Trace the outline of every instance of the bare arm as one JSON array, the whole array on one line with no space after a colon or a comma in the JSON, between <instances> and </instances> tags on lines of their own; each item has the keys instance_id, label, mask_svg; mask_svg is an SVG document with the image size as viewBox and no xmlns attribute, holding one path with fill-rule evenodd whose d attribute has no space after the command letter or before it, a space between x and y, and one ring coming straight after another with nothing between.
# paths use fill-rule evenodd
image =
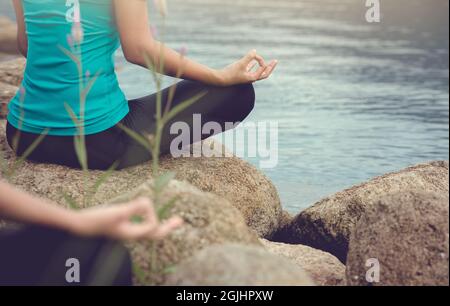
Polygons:
<instances>
[{"instance_id":1,"label":"bare arm","mask_svg":"<svg viewBox=\"0 0 450 306\"><path fill-rule=\"evenodd\" d=\"M16 16L17 24L17 43L19 51L25 58L27 57L28 43L25 24L24 19L23 7L22 6L21 0L12 0Z\"/></svg>"},{"instance_id":2,"label":"bare arm","mask_svg":"<svg viewBox=\"0 0 450 306\"><path fill-rule=\"evenodd\" d=\"M0 215L7 218L18 221L42 225L50 227L62 229L83 236L106 236L117 239L139 239L143 238L158 239L162 238L171 232L171 231L182 224L181 219L175 217L160 225L154 212L152 203L144 199L139 199L129 203L110 207L104 207L87 209L79 211L73 211L62 208L54 204L32 196L18 190L6 183L0 180ZM132 223L130 218L138 215L144 217L144 222L137 224Z\"/></svg>"},{"instance_id":3,"label":"bare arm","mask_svg":"<svg viewBox=\"0 0 450 306\"><path fill-rule=\"evenodd\" d=\"M161 61L164 61L164 74L170 75L214 85L224 86L243 83L249 83L264 79L271 75L278 61L273 61L268 64L265 63L263 58L254 50L250 52L243 58L237 62L221 70L217 70L198 63L182 56L175 51L167 47L153 38L148 20L148 9L146 0L137 0L129 1L115 0L114 5L117 25L121 40L122 48L127 61L147 68L146 57L147 55L153 63L155 67L160 67ZM260 65L256 71L252 70L255 61Z\"/></svg>"}]
</instances>

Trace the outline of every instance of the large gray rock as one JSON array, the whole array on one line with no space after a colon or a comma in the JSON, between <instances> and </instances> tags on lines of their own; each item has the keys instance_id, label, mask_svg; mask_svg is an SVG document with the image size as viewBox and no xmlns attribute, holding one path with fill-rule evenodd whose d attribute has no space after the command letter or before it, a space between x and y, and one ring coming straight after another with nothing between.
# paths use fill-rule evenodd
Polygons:
<instances>
[{"instance_id":1,"label":"large gray rock","mask_svg":"<svg viewBox=\"0 0 450 306\"><path fill-rule=\"evenodd\" d=\"M7 53L11 53L15 54L18 53L17 42L16 35L17 37L17 27L15 22L4 16L0 16L0 52Z\"/></svg>"},{"instance_id":2,"label":"large gray rock","mask_svg":"<svg viewBox=\"0 0 450 306\"><path fill-rule=\"evenodd\" d=\"M199 252L179 265L175 267L175 272L169 276L165 284L179 286L289 286L309 286L314 284L309 276L299 267L289 260L279 256L271 254L260 247L256 247L233 244L211 246Z\"/></svg>"},{"instance_id":3,"label":"large gray rock","mask_svg":"<svg viewBox=\"0 0 450 306\"><path fill-rule=\"evenodd\" d=\"M249 226L261 237L270 238L279 227L283 218L283 213L278 194L276 189L270 180L260 171L248 163L236 157L212 157L210 158L167 158L162 161L162 168L166 170L176 170L178 180L186 181L204 191L211 192L229 200L236 208L240 210Z\"/></svg>"},{"instance_id":4,"label":"large gray rock","mask_svg":"<svg viewBox=\"0 0 450 306\"><path fill-rule=\"evenodd\" d=\"M447 161L435 161L407 168L398 172L390 173L373 179L367 182L343 191L322 200L299 214L289 225L284 227L277 236L275 240L292 243L308 245L331 253L339 258L342 262L346 262L349 240L356 223L359 219L372 204L387 194L413 189L427 191L434 191L441 194L449 194L449 169Z\"/></svg>"},{"instance_id":5,"label":"large gray rock","mask_svg":"<svg viewBox=\"0 0 450 306\"><path fill-rule=\"evenodd\" d=\"M340 286L345 285L345 266L334 256L328 253L302 245L295 245L272 242L264 239L260 239L265 248L270 252L287 258L291 260L308 273L314 282L315 284L323 286Z\"/></svg>"},{"instance_id":6,"label":"large gray rock","mask_svg":"<svg viewBox=\"0 0 450 306\"><path fill-rule=\"evenodd\" d=\"M347 280L349 285L449 285L449 194L411 190L388 195L380 199L373 205L367 208L365 213L357 224L354 232L351 237L347 265ZM370 283L365 279L368 268L365 263L373 264L372 259L377 259L380 268L379 283ZM370 270L369 275L376 277L376 272Z\"/></svg>"}]
</instances>

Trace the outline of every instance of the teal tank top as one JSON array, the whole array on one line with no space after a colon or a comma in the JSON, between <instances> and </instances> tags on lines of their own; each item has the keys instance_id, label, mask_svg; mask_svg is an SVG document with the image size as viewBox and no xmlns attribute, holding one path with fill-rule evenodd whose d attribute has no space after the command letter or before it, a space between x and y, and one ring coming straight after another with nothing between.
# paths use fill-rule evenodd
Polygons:
<instances>
[{"instance_id":1,"label":"teal tank top","mask_svg":"<svg viewBox=\"0 0 450 306\"><path fill-rule=\"evenodd\" d=\"M114 54L120 44L112 7L112 0L22 0L28 43L27 63L21 88L9 104L8 122L22 131L39 134L47 130L49 135L65 136L76 135L84 129L86 135L101 132L117 124L129 111L127 99L119 86L114 67ZM77 58L81 58L81 71L67 50ZM79 35L81 31L75 31L77 24L81 26L83 36ZM83 93L87 93L85 103L80 103ZM76 115L77 120L73 120Z\"/></svg>"}]
</instances>

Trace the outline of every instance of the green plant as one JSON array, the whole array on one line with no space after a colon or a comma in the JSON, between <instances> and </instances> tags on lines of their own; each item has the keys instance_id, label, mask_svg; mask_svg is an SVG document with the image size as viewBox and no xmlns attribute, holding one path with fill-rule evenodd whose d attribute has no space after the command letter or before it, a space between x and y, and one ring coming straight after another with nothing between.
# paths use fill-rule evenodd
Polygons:
<instances>
[{"instance_id":1,"label":"green plant","mask_svg":"<svg viewBox=\"0 0 450 306\"><path fill-rule=\"evenodd\" d=\"M165 202L162 201L162 194L169 184L176 176L176 172L166 172L160 173L160 147L164 128L175 116L201 99L207 92L203 91L172 108L172 103L176 92L177 84L172 85L169 89L167 100L163 111L163 93L162 88L164 73L164 62L163 49L165 45L161 42L161 49L158 63L147 54L143 55L156 86L157 96L155 118L148 118L155 121L155 131L152 135L139 134L123 125L119 125L127 135L143 146L152 155L151 168L153 179L152 189L153 193L153 201L157 209L157 214L160 220L166 220L170 215L171 209L180 198L175 197ZM80 106L79 115L65 101L65 107L77 129L77 134L74 138L75 151L83 172L83 198L81 206L86 207L90 205L93 198L102 184L106 182L116 168L118 163L113 164L92 186L88 186L89 173L83 120L85 112L86 99L101 71L97 72L93 77L86 76L83 69L81 46L79 39L73 39L70 50L60 45L59 47L77 66L79 81L79 102ZM151 242L150 255L150 273L170 273L174 267L166 267L160 271L156 269L156 246ZM163 32L166 26L164 22L167 12L165 1L159 0L157 4L163 20ZM74 209L78 209L81 205L67 193L62 193L68 205ZM137 278L143 280L145 274L135 263L134 270ZM177 73L178 78L183 74L181 67ZM75 24L77 31L82 31L79 24ZM140 222L140 218L136 218L134 222ZM77 36L82 38L82 34Z\"/></svg>"},{"instance_id":2,"label":"green plant","mask_svg":"<svg viewBox=\"0 0 450 306\"><path fill-rule=\"evenodd\" d=\"M164 43L161 43L159 60L159 64L151 58L150 54L143 54L147 67L153 78L156 88L157 96L156 100L155 129L154 133L149 135L140 134L120 124L120 126L128 136L132 138L138 143L148 150L152 157L152 168L153 182L152 187L154 204L157 208L158 219L163 220L169 217L171 209L179 199L175 197L165 202L162 201L162 194L172 180L176 177L176 173L171 171L160 173L160 148L163 131L168 122L181 112L189 107L206 95L207 91L203 91L173 107L172 104L176 92L177 84L173 84L169 89L166 104L163 111L163 91L162 87L164 74L164 58L163 54ZM169 268L165 267L160 271L156 269L156 245L152 243L150 254L150 268L152 275L155 273L161 273L166 274L166 272L173 269L173 267ZM145 274L136 264L134 268L135 274L143 282L142 278ZM177 73L177 78L181 77L183 71L180 66ZM163 18L163 31L165 17L167 12L161 14ZM185 54L181 53L182 60Z\"/></svg>"},{"instance_id":3,"label":"green plant","mask_svg":"<svg viewBox=\"0 0 450 306\"><path fill-rule=\"evenodd\" d=\"M67 192L63 191L63 196L69 206L74 209L78 209L80 207L87 207L92 205L92 200L95 195L102 184L106 182L118 165L118 162L113 163L109 169L95 181L92 186L88 186L89 173L87 149L86 149L84 121L87 96L101 73L101 70L97 71L92 77L86 73L84 73L81 46L81 41L74 39L69 44L71 51L61 45L58 45L59 49L71 59L75 63L78 72L79 88L79 116L66 101L64 104L65 108L77 130L77 133L74 137L74 146L77 158L83 173L83 195L81 203L78 203L76 199L72 198Z\"/></svg>"}]
</instances>

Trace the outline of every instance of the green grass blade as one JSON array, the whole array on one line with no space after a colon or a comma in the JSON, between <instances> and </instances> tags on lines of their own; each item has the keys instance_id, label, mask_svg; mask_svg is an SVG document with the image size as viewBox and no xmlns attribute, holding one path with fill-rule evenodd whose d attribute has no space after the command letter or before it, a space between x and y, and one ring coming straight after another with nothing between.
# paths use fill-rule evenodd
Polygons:
<instances>
[{"instance_id":1,"label":"green grass blade","mask_svg":"<svg viewBox=\"0 0 450 306\"><path fill-rule=\"evenodd\" d=\"M144 60L148 69L151 73L155 83L156 85L158 82L158 78L155 65L153 63L153 61L152 61L147 53L145 53L143 54Z\"/></svg>"},{"instance_id":2,"label":"green grass blade","mask_svg":"<svg viewBox=\"0 0 450 306\"><path fill-rule=\"evenodd\" d=\"M75 113L71 107L67 102L64 102L64 106L67 112L71 118L71 119L75 124L78 127L80 123L80 122L77 117Z\"/></svg>"},{"instance_id":3,"label":"green grass blade","mask_svg":"<svg viewBox=\"0 0 450 306\"><path fill-rule=\"evenodd\" d=\"M12 170L11 168L7 176L12 177L17 169L21 166L24 162L32 153L43 140L47 135L49 131L49 129L45 129L33 142L13 165Z\"/></svg>"},{"instance_id":4,"label":"green grass blade","mask_svg":"<svg viewBox=\"0 0 450 306\"><path fill-rule=\"evenodd\" d=\"M78 204L77 204L75 199L67 193L66 192L62 192L64 193L62 194L65 201L69 206L70 209L75 210L80 210L80 208Z\"/></svg>"},{"instance_id":5,"label":"green grass blade","mask_svg":"<svg viewBox=\"0 0 450 306\"><path fill-rule=\"evenodd\" d=\"M89 81L85 87L82 93L82 95L84 98L87 97L87 96L91 90L94 84L98 78L102 71L102 69L101 69L95 73L95 74Z\"/></svg>"},{"instance_id":6,"label":"green grass blade","mask_svg":"<svg viewBox=\"0 0 450 306\"><path fill-rule=\"evenodd\" d=\"M164 220L168 218L170 210L171 210L179 199L179 198L180 197L176 196L170 200L159 208L157 212L158 217L160 220Z\"/></svg>"},{"instance_id":7,"label":"green grass blade","mask_svg":"<svg viewBox=\"0 0 450 306\"><path fill-rule=\"evenodd\" d=\"M74 142L76 154L79 162L83 170L87 170L88 168L87 155L85 143L84 138L83 136L77 136L74 138Z\"/></svg>"},{"instance_id":8,"label":"green grass blade","mask_svg":"<svg viewBox=\"0 0 450 306\"><path fill-rule=\"evenodd\" d=\"M152 149L150 143L147 138L130 129L122 124L118 124L119 128L120 128L132 138L137 142L140 144L150 152L152 152Z\"/></svg>"},{"instance_id":9,"label":"green grass blade","mask_svg":"<svg viewBox=\"0 0 450 306\"><path fill-rule=\"evenodd\" d=\"M79 58L69 50L64 47L65 46L59 45L58 44L58 48L67 56L78 65L80 65L81 64Z\"/></svg>"},{"instance_id":10,"label":"green grass blade","mask_svg":"<svg viewBox=\"0 0 450 306\"><path fill-rule=\"evenodd\" d=\"M164 118L162 118L164 124L165 124L172 119L178 114L192 105L198 101L207 94L207 91L203 91L191 98L177 105L170 110Z\"/></svg>"},{"instance_id":11,"label":"green grass blade","mask_svg":"<svg viewBox=\"0 0 450 306\"><path fill-rule=\"evenodd\" d=\"M159 192L160 191L164 189L170 182L172 180L175 178L176 174L175 172L167 172L163 174L154 179L154 189Z\"/></svg>"},{"instance_id":12,"label":"green grass blade","mask_svg":"<svg viewBox=\"0 0 450 306\"><path fill-rule=\"evenodd\" d=\"M99 189L107 180L113 173L117 168L119 164L120 163L116 161L101 175L91 188L88 195L88 203L89 205L92 199L98 191Z\"/></svg>"},{"instance_id":13,"label":"green grass blade","mask_svg":"<svg viewBox=\"0 0 450 306\"><path fill-rule=\"evenodd\" d=\"M164 269L163 268L162 274L167 275L168 275L172 274L176 272L176 267L174 264L173 266L169 266Z\"/></svg>"},{"instance_id":14,"label":"green grass blade","mask_svg":"<svg viewBox=\"0 0 450 306\"><path fill-rule=\"evenodd\" d=\"M133 263L132 269L133 267L133 273L136 278L140 284L145 284L146 279L144 270L136 263Z\"/></svg>"}]
</instances>

